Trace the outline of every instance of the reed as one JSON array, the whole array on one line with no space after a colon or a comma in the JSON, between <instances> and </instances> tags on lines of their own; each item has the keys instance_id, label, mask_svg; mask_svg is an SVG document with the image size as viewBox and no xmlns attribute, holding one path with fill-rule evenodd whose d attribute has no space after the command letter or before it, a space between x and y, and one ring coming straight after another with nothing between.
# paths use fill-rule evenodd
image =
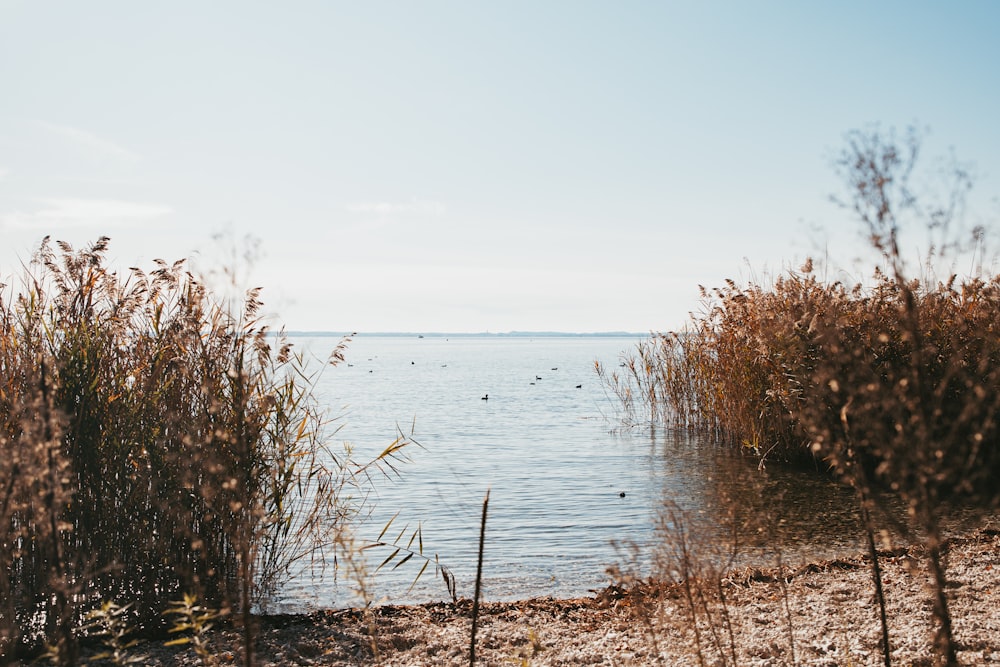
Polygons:
<instances>
[{"instance_id":1,"label":"reed","mask_svg":"<svg viewBox=\"0 0 1000 667\"><path fill-rule=\"evenodd\" d=\"M827 318L817 324L817 337L826 351L814 369L815 398L802 406L798 416L811 438L811 446L840 476L855 487L866 518L873 487L888 486L908 504L911 528L922 538L932 579L931 603L935 625L933 646L936 664L957 665L957 650L949 607L941 524L950 500L991 508L1000 500L1000 434L995 416L1000 404L1000 276L974 275L960 280L954 275L943 281L910 277L911 271L900 251L900 236L907 219L922 219L929 233L947 232L954 223L971 182L965 169L953 168L951 193L943 202L925 203L908 186L919 151L918 137L911 133L903 145L879 133L853 133L839 163L852 195L850 207L858 216L873 247L879 252L887 271L874 294L848 317ZM928 253L927 266L963 247L961 241L945 241ZM973 229L971 246L981 252L984 229ZM877 573L877 558L873 558L876 594L882 593ZM873 525L866 526L871 552Z\"/></svg>"},{"instance_id":2,"label":"reed","mask_svg":"<svg viewBox=\"0 0 1000 667\"><path fill-rule=\"evenodd\" d=\"M350 450L331 445L335 426L313 396L318 376L281 332L272 332L262 316L259 289L247 290L237 308L211 291L181 263L158 262L149 274L135 267L122 277L106 267L107 237L81 250L46 239L22 274L19 287L0 286L0 644L0 664L48 643L61 664L74 664L79 629L110 600L121 605L114 621L144 633L167 631L163 611L192 595L206 608L232 614L244 626L243 662L253 664L253 614L285 580L295 565L324 562L340 531L360 516L375 475L393 470L408 442L403 437L369 462L357 462ZM344 339L327 360L334 365L343 360Z\"/></svg>"},{"instance_id":3,"label":"reed","mask_svg":"<svg viewBox=\"0 0 1000 667\"><path fill-rule=\"evenodd\" d=\"M634 421L711 432L720 440L763 457L796 460L810 457L808 437L794 417L812 387L812 372L822 352L815 328L820 317L837 317L863 307L863 295L840 284L825 284L816 276L810 261L798 271L789 271L768 285L753 283L742 285L728 279L723 287L712 290L701 288L703 307L681 331L656 334L626 354L618 371L598 370L615 395L622 399L624 415Z\"/></svg>"},{"instance_id":4,"label":"reed","mask_svg":"<svg viewBox=\"0 0 1000 667\"><path fill-rule=\"evenodd\" d=\"M629 423L650 423L703 431L764 461L774 459L822 467L856 488L873 568L873 584L882 609L883 649L887 665L890 645L881 593L872 509L880 491L893 491L909 505L909 529L923 541L934 582L935 654L940 665L956 663L942 553L941 519L949 500L992 509L1000 502L1000 436L996 416L1000 410L1000 277L978 269L966 277L935 278L934 266L954 265L954 257L970 247L982 257L983 229L976 228L965 243L953 229L969 186L968 172L956 166L950 172L950 187L944 201L924 202L909 184L919 154L917 137L911 133L902 141L876 131L851 133L838 165L850 192L844 206L855 214L879 259L869 280L851 286L819 278L811 260L767 283L727 281L722 288L702 291L704 306L682 331L655 335L624 357L618 371L597 367ZM918 278L900 252L903 229L919 222L936 241L925 258Z\"/></svg>"},{"instance_id":5,"label":"reed","mask_svg":"<svg viewBox=\"0 0 1000 667\"><path fill-rule=\"evenodd\" d=\"M644 423L711 432L720 440L761 458L836 465L836 454L826 449L829 433L842 428L841 410L849 400L854 422L881 430L854 447L857 456L895 488L903 484L908 472L881 467L889 453L880 443L896 439L901 432L913 443L911 426L919 421L920 441L936 444L925 464L948 468L947 479L929 473L943 493L985 493L1000 469L995 411L1000 402L1000 336L1000 275L974 275L936 280L928 269L921 278L910 278L894 237L899 233L865 223L874 248L887 253L868 281L850 286L819 277L810 259L799 270L788 270L768 283L725 281L723 288L702 289L703 307L681 331L656 334L625 354L618 369L597 368L607 387L620 403L626 423ZM875 174L868 185L855 185L863 197L879 182L899 177ZM943 224L941 208L932 208L930 226ZM890 203L871 203L884 217L891 216ZM865 156L845 156L844 161L865 161ZM912 193L906 193L907 206L915 206ZM889 159L867 156L869 163ZM884 152L898 149L876 144ZM925 456L913 448L912 456Z\"/></svg>"}]
</instances>

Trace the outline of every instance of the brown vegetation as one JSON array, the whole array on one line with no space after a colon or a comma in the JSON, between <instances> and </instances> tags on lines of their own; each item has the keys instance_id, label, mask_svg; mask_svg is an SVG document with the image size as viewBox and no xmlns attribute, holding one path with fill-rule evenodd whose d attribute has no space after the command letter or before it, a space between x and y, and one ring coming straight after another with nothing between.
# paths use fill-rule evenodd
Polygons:
<instances>
[{"instance_id":1,"label":"brown vegetation","mask_svg":"<svg viewBox=\"0 0 1000 667\"><path fill-rule=\"evenodd\" d=\"M168 621L162 614L183 599L236 618L244 629L244 664L253 664L253 613L283 581L294 564L326 562L325 551L349 542L344 533L364 505L373 471L389 466L409 442L402 437L365 465L330 446L331 423L311 393L316 378L282 335L272 334L260 316L259 289L249 290L234 311L180 263L159 262L151 274L132 268L124 279L104 267L108 238L78 252L62 242L56 252L46 238L23 276L20 291L0 287L0 664L45 648L59 665L76 663L78 638L101 619L145 633L165 632ZM328 359L333 365L342 359L343 340Z\"/></svg>"},{"instance_id":2,"label":"brown vegetation","mask_svg":"<svg viewBox=\"0 0 1000 667\"><path fill-rule=\"evenodd\" d=\"M949 198L932 206L922 203L908 185L920 144L912 133L903 145L877 131L852 133L838 164L851 192L849 205L881 260L868 284L847 285L819 278L811 261L766 285L728 281L723 288L702 292L706 306L683 331L656 335L625 359L621 371L597 370L623 405L624 418L704 430L764 461L774 459L824 466L856 489L873 569L873 583L886 630L876 542L880 529L871 514L878 490L892 490L907 503L911 519L906 527L922 538L934 584L935 648L942 664L956 663L941 547L940 524L946 501L970 502L979 507L995 507L1000 498L1000 436L996 416L1000 410L1000 276L977 275L934 280L933 263L962 249L958 244L940 243L928 253L922 278L911 278L898 243L905 222L921 221L932 235L947 237L969 183L965 171L955 168ZM889 637L885 630L883 653L889 664ZM976 229L971 241L981 245L984 231Z\"/></svg>"}]
</instances>

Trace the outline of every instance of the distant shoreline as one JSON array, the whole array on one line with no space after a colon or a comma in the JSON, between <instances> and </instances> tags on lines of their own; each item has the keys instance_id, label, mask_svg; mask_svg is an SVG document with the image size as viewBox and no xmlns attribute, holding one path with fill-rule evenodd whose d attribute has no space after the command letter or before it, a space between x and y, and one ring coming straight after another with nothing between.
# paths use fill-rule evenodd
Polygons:
<instances>
[{"instance_id":1,"label":"distant shoreline","mask_svg":"<svg viewBox=\"0 0 1000 667\"><path fill-rule=\"evenodd\" d=\"M349 336L354 337L447 338L540 338L545 337L556 338L560 337L573 338L614 338L629 337L640 338L650 336L649 332L644 333L623 331L595 332L576 333L572 332L540 331L481 332L477 333L463 332L349 332L323 331L285 331L284 334L289 337L340 337Z\"/></svg>"}]
</instances>

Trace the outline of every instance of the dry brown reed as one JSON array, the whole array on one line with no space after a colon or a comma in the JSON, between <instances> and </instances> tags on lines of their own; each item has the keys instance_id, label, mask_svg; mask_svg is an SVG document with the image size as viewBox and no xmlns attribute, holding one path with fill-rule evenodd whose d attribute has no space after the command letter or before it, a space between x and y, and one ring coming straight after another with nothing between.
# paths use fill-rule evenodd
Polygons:
<instances>
[{"instance_id":1,"label":"dry brown reed","mask_svg":"<svg viewBox=\"0 0 1000 667\"><path fill-rule=\"evenodd\" d=\"M75 664L77 639L88 615L112 600L123 607L116 620L145 633L166 631L162 611L190 595L206 608L232 614L243 626L243 664L253 664L253 611L281 585L294 565L325 563L341 529L360 514L374 472L390 470L408 442L403 437L369 462L361 463L331 445L333 426L312 393L318 375L282 334L271 332L261 314L259 289L247 290L238 308L217 297L181 263L158 262L150 274L134 267L123 278L105 266L106 236L81 251L45 240L21 277L20 288L0 287L0 664L48 644L58 664ZM345 340L330 354L331 365L342 361Z\"/></svg>"},{"instance_id":2,"label":"dry brown reed","mask_svg":"<svg viewBox=\"0 0 1000 667\"><path fill-rule=\"evenodd\" d=\"M962 245L943 241L929 251L921 278L912 278L899 250L902 226L921 220L932 235L950 230L969 182L966 171L956 168L947 200L931 205L921 202L908 185L919 150L911 133L903 146L876 131L852 133L838 164L851 195L846 206L858 216L865 234L882 259L868 283L849 286L819 278L810 260L798 270L789 270L769 284L726 282L723 288L702 291L705 306L682 331L656 335L625 356L618 371L597 367L611 392L620 399L625 420L702 430L755 456L822 466L856 488L871 558L876 596L881 601L873 508L877 490L892 490L909 505L911 529L923 540L934 580L935 652L939 664L955 664L939 526L948 501L970 502L981 507L995 507L1000 499L1000 437L996 416L1000 410L1000 275L974 275L936 280L930 266ZM883 651L888 665L889 637L885 631ZM971 238L981 245L984 232L977 228Z\"/></svg>"}]
</instances>

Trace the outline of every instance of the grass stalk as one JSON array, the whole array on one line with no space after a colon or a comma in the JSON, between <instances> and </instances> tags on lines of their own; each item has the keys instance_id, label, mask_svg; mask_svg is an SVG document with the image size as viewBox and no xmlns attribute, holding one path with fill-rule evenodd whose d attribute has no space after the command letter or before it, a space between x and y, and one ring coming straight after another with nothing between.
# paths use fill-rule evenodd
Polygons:
<instances>
[{"instance_id":1,"label":"grass stalk","mask_svg":"<svg viewBox=\"0 0 1000 667\"><path fill-rule=\"evenodd\" d=\"M76 634L103 599L122 606L122 622L149 636L167 630L162 611L187 593L241 622L242 663L254 664L254 616L299 566L322 566L343 544L336 535L366 517L365 504L380 476L393 474L411 441L403 437L370 461L358 461L346 445L341 452L331 441L336 429L313 391L320 376L282 331L273 331L261 313L260 288L229 290L239 297L221 297L181 261L170 264L158 259L149 273L135 267L121 277L105 264L109 240L105 237L79 251L63 242L43 241L17 287L0 286L0 647L4 656L36 656L45 644L54 646L61 665L77 662ZM346 338L332 351L323 368L341 363Z\"/></svg>"},{"instance_id":2,"label":"grass stalk","mask_svg":"<svg viewBox=\"0 0 1000 667\"><path fill-rule=\"evenodd\" d=\"M475 655L477 627L480 601L484 550L487 515L490 492L488 489L484 498L483 505L480 528L476 576L473 601L470 646L469 654L470 656L470 667L474 667L476 659Z\"/></svg>"}]
</instances>

